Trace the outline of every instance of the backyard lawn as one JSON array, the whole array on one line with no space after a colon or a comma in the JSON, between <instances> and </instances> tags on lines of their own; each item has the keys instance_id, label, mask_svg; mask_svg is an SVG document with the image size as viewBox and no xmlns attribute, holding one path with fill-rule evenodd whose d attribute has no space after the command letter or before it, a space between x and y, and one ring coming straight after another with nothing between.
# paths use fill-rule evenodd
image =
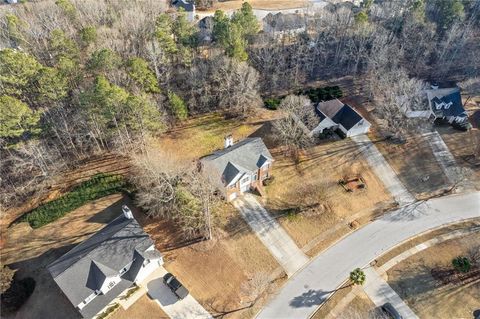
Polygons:
<instances>
[{"instance_id":1,"label":"backyard lawn","mask_svg":"<svg viewBox=\"0 0 480 319\"><path fill-rule=\"evenodd\" d=\"M248 118L243 120L235 119L227 119L222 115L218 113L214 113L194 118L189 119L174 129L155 141L153 144L166 153L170 154L176 159L182 161L192 161L224 147L224 137L232 133L235 142L251 135L265 123L274 118L279 116L279 112L269 111L265 109L259 109L255 114Z\"/></svg>"},{"instance_id":2,"label":"backyard lawn","mask_svg":"<svg viewBox=\"0 0 480 319\"><path fill-rule=\"evenodd\" d=\"M473 318L473 312L480 308L480 267L478 258L480 253L480 237L478 232L461 238L453 239L427 249L416 254L392 268L388 272L388 282L392 287L408 304L420 318L437 318L441 319L460 318ZM461 256L469 256L477 254L477 262L467 274L461 275L452 269L452 259Z\"/></svg>"}]
</instances>

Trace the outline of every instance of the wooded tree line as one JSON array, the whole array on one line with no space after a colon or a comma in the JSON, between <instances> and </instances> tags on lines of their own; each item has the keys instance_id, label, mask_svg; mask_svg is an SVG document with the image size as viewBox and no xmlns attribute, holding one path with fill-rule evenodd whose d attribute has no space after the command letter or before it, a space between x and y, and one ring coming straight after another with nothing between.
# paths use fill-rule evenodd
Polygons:
<instances>
[{"instance_id":1,"label":"wooded tree line","mask_svg":"<svg viewBox=\"0 0 480 319\"><path fill-rule=\"evenodd\" d=\"M188 21L185 14L166 8L163 1L46 0L38 2L2 7L0 20L0 78L1 206L12 206L44 187L43 183L60 171L93 154L111 151L129 152L133 153L144 150L149 140L192 115L213 111L226 111L232 116L242 116L261 104L261 97L281 91L292 91L313 80L335 78L346 75L364 75L376 79L379 75L400 73L419 77L449 78L461 76L473 77L479 73L480 59L478 45L480 0L437 1L433 0L386 0L366 1L358 8L349 3L328 6L305 18L307 32L294 36L286 34L279 37L260 32L260 25L247 2L230 17L219 11L215 13L209 41L204 41L205 30ZM374 99L379 94L371 90Z\"/></svg>"}]
</instances>

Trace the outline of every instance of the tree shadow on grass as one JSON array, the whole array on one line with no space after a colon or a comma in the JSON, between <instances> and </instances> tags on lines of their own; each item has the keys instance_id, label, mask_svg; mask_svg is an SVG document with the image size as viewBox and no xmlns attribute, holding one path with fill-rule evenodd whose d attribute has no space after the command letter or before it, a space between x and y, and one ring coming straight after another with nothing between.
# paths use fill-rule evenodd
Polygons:
<instances>
[{"instance_id":1,"label":"tree shadow on grass","mask_svg":"<svg viewBox=\"0 0 480 319\"><path fill-rule=\"evenodd\" d=\"M76 319L81 317L74 307L56 284L46 267L51 263L67 252L75 246L75 244L70 244L55 249L51 249L39 256L19 262L13 263L9 265L12 269L18 269L15 275L18 279L29 277L33 278L36 283L35 289L33 293L27 300L23 306L15 313L4 318L11 318L34 319L38 318L61 319L68 318Z\"/></svg>"}]
</instances>

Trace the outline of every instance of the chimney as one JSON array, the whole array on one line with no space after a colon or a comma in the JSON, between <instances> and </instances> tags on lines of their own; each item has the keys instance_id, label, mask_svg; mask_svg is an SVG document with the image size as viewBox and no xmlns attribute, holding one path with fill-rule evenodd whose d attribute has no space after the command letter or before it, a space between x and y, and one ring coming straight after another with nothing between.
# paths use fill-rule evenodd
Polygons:
<instances>
[{"instance_id":1,"label":"chimney","mask_svg":"<svg viewBox=\"0 0 480 319\"><path fill-rule=\"evenodd\" d=\"M233 136L231 134L227 136L226 135L225 140L224 147L227 148L233 145L234 144L233 141Z\"/></svg>"},{"instance_id":2,"label":"chimney","mask_svg":"<svg viewBox=\"0 0 480 319\"><path fill-rule=\"evenodd\" d=\"M123 213L126 218L128 219L132 219L134 218L132 212L128 206L127 205L123 205L122 208Z\"/></svg>"}]
</instances>

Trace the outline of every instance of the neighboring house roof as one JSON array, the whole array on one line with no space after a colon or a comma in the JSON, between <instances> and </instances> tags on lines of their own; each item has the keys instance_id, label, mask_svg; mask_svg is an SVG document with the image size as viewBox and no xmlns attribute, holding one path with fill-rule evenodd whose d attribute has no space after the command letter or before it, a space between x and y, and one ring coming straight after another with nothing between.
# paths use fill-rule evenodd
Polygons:
<instances>
[{"instance_id":1,"label":"neighboring house roof","mask_svg":"<svg viewBox=\"0 0 480 319\"><path fill-rule=\"evenodd\" d=\"M328 117L321 111L316 107L315 110L316 113L320 120L320 121L316 127L315 128L316 131L322 131L325 129L334 127L338 124Z\"/></svg>"},{"instance_id":2,"label":"neighboring house roof","mask_svg":"<svg viewBox=\"0 0 480 319\"><path fill-rule=\"evenodd\" d=\"M341 124L346 130L350 129L363 119L358 113L349 106L345 104L335 115L332 119L335 123Z\"/></svg>"},{"instance_id":3,"label":"neighboring house roof","mask_svg":"<svg viewBox=\"0 0 480 319\"><path fill-rule=\"evenodd\" d=\"M126 268L125 273L120 276L120 282L105 294L99 294L82 309L78 311L85 317L92 317L106 306L122 292L133 284L142 265L144 260L148 259L161 258L161 254L152 247L154 243L144 231L135 219L129 219L122 214L87 240L78 245L47 267L49 271L57 284L75 307L102 287L107 278L119 276L121 271Z\"/></svg>"},{"instance_id":4,"label":"neighboring house roof","mask_svg":"<svg viewBox=\"0 0 480 319\"><path fill-rule=\"evenodd\" d=\"M193 2L194 1L180 0L173 0L172 3L172 5L178 8L182 8L187 12L191 12L195 11L195 6Z\"/></svg>"},{"instance_id":5,"label":"neighboring house roof","mask_svg":"<svg viewBox=\"0 0 480 319\"><path fill-rule=\"evenodd\" d=\"M338 111L344 106L344 103L338 100L339 99L334 99L332 100L326 101L318 103L317 108L319 110L324 113L327 117L333 118Z\"/></svg>"},{"instance_id":6,"label":"neighboring house roof","mask_svg":"<svg viewBox=\"0 0 480 319\"><path fill-rule=\"evenodd\" d=\"M274 160L261 138L256 138L247 138L227 148L217 151L212 154L202 158L201 161L211 177L213 182L222 187L233 184L235 182L245 173L253 173L265 164L265 162Z\"/></svg>"},{"instance_id":7,"label":"neighboring house roof","mask_svg":"<svg viewBox=\"0 0 480 319\"><path fill-rule=\"evenodd\" d=\"M347 131L363 120L368 123L363 117L350 106L336 99L328 101L321 102L317 105L316 109L317 115L320 114L319 116L321 120L321 122L325 120L325 117L331 119L334 123L342 125Z\"/></svg>"},{"instance_id":8,"label":"neighboring house roof","mask_svg":"<svg viewBox=\"0 0 480 319\"><path fill-rule=\"evenodd\" d=\"M305 18L301 14L291 13L287 14L279 13L275 14L269 13L263 20L265 24L269 26L271 31L282 32L301 29L306 27Z\"/></svg>"},{"instance_id":9,"label":"neighboring house roof","mask_svg":"<svg viewBox=\"0 0 480 319\"><path fill-rule=\"evenodd\" d=\"M467 115L465 110L463 107L459 88L447 88L445 89L437 89L427 90L427 95L429 102L430 107L434 113L438 117L466 117Z\"/></svg>"}]
</instances>

